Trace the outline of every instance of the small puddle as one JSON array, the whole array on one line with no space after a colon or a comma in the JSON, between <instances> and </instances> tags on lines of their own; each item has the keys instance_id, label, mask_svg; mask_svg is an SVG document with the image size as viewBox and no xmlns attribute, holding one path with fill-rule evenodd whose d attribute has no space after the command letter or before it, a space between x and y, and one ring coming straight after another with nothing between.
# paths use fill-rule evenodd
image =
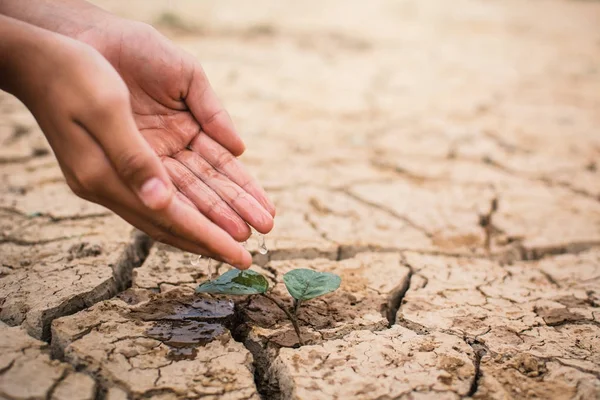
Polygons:
<instances>
[{"instance_id":1,"label":"small puddle","mask_svg":"<svg viewBox=\"0 0 600 400\"><path fill-rule=\"evenodd\" d=\"M223 325L212 323L193 321L158 321L155 325L146 331L147 336L162 342L170 348L166 357L173 360L194 359L197 354L197 347L205 345L226 332L227 330Z\"/></svg>"},{"instance_id":2,"label":"small puddle","mask_svg":"<svg viewBox=\"0 0 600 400\"><path fill-rule=\"evenodd\" d=\"M145 332L148 337L161 341L169 348L168 358L173 360L194 359L200 346L203 346L222 335L232 328L234 317L234 303L230 300L204 299L195 299L189 303L177 301L169 301L161 304L151 303L137 309L130 314L135 318L146 321L154 321L154 325Z\"/></svg>"}]
</instances>

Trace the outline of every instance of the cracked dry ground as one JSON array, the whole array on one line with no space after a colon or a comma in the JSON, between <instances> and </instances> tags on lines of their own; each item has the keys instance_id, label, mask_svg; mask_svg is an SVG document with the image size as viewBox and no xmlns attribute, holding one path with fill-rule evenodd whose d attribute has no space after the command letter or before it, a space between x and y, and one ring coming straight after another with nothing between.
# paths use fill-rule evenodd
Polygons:
<instances>
[{"instance_id":1,"label":"cracked dry ground","mask_svg":"<svg viewBox=\"0 0 600 400\"><path fill-rule=\"evenodd\" d=\"M0 399L390 399L521 398L595 399L600 397L600 16L599 1L373 1L245 2L179 1L168 10L161 1L104 1L100 3L119 14L151 21L182 46L199 57L249 145L244 161L271 193L278 207L275 230L267 237L268 255L260 255L251 240L255 266L273 282L274 296L287 299L280 277L290 269L302 267L338 273L344 281L338 291L305 304L300 312L303 336L310 344L297 349L293 330L281 311L261 298L230 299L194 295L194 287L207 278L206 260L199 268L190 265L191 255L149 241L106 210L76 198L69 191L35 121L14 98L0 94L1 229L0 308Z\"/></svg>"}]
</instances>

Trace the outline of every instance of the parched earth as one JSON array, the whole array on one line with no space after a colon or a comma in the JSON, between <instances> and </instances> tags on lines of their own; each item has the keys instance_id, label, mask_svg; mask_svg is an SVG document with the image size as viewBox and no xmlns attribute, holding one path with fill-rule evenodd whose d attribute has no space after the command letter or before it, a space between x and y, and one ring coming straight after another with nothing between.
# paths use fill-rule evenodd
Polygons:
<instances>
[{"instance_id":1,"label":"parched earth","mask_svg":"<svg viewBox=\"0 0 600 400\"><path fill-rule=\"evenodd\" d=\"M268 254L262 256L251 239L256 269L272 282L272 296L290 304L280 277L288 270L301 267L337 273L343 278L340 290L302 305L299 316L305 345L301 347L284 313L263 298L222 298L194 295L195 286L208 278L207 260L195 267L190 264L193 256L150 241L108 211L71 195L34 119L14 98L0 93L0 399L460 399L600 399L600 2L567 0L353 1L210 1L106 0L97 2L116 13L150 22L199 58L247 142L246 164L265 186L277 205L276 228L267 237Z\"/></svg>"}]
</instances>

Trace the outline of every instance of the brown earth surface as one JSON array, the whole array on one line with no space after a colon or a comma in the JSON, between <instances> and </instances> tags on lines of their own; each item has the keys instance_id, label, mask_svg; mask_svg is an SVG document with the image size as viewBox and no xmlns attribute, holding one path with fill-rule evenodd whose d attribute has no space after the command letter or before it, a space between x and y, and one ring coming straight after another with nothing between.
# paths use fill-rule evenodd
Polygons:
<instances>
[{"instance_id":1,"label":"brown earth surface","mask_svg":"<svg viewBox=\"0 0 600 400\"><path fill-rule=\"evenodd\" d=\"M266 275L273 286L272 296L290 305L281 277L292 268L308 268L340 274L343 284L335 293L305 303L298 313L305 345L301 347L283 312L263 298L222 298L194 294L194 288L208 277L207 259L192 267L192 255L152 242L103 208L76 198L70 191L34 119L17 100L0 92L0 399L461 399L600 399L600 2L567 0L353 1L219 1L97 0L100 5L121 15L149 22L199 58L249 147L242 159L265 186L277 205L276 226L266 239L268 255L259 254L256 240L249 241L257 270Z\"/></svg>"}]
</instances>

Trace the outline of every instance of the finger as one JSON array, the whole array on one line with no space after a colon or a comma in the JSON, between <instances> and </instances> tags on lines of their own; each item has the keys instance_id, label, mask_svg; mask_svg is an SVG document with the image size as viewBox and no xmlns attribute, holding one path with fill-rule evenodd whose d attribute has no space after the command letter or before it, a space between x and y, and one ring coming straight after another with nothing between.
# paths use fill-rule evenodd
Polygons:
<instances>
[{"instance_id":1,"label":"finger","mask_svg":"<svg viewBox=\"0 0 600 400\"><path fill-rule=\"evenodd\" d=\"M112 87L95 91L89 109L82 113L78 121L100 145L121 179L126 185L132 189L147 207L153 210L158 210L166 208L172 199L174 191L167 173L159 158L138 130L132 115L128 91L115 84Z\"/></svg>"},{"instance_id":2,"label":"finger","mask_svg":"<svg viewBox=\"0 0 600 400\"><path fill-rule=\"evenodd\" d=\"M219 259L219 256L210 252L205 248L194 243L188 241L177 236L150 223L143 217L123 211L119 212L116 208L114 211L122 218L135 227L146 233L153 239L159 242L171 245L185 251L211 258Z\"/></svg>"},{"instance_id":3,"label":"finger","mask_svg":"<svg viewBox=\"0 0 600 400\"><path fill-rule=\"evenodd\" d=\"M162 161L175 185L186 197L194 203L198 210L216 224L225 230L235 239L239 241L244 241L250 236L251 232L248 226L236 212L207 185L187 168L177 160L167 157L163 157Z\"/></svg>"},{"instance_id":4,"label":"finger","mask_svg":"<svg viewBox=\"0 0 600 400\"><path fill-rule=\"evenodd\" d=\"M175 247L184 251L200 255L207 258L213 259L220 262L227 262L220 257L220 256L210 252L205 248L183 239L148 222L146 218L138 214L127 211L116 205L113 207L109 207L128 223L147 234L156 241ZM246 266L237 268L243 270L249 268Z\"/></svg>"},{"instance_id":5,"label":"finger","mask_svg":"<svg viewBox=\"0 0 600 400\"><path fill-rule=\"evenodd\" d=\"M256 199L224 175L217 171L205 160L199 154L186 150L177 153L174 158L180 162L205 183L241 217L258 231L262 233L267 233L273 228L273 217L260 205Z\"/></svg>"},{"instance_id":6,"label":"finger","mask_svg":"<svg viewBox=\"0 0 600 400\"><path fill-rule=\"evenodd\" d=\"M55 150L64 170L71 174L84 169L90 159L105 159L104 163L99 174L95 172L102 180L94 179L96 184L87 188L86 191L91 189L96 202L114 210L116 204L126 210L135 211L146 221L173 235L206 249L210 254L219 255L219 259L238 268L243 269L251 265L252 259L250 254L228 234L205 217L197 210L175 196L165 209L157 211L147 209L132 190L122 182L114 168L110 164L103 151L85 129L81 125L71 124L61 128L61 132L71 140L53 140Z\"/></svg>"},{"instance_id":7,"label":"finger","mask_svg":"<svg viewBox=\"0 0 600 400\"><path fill-rule=\"evenodd\" d=\"M198 64L194 71L190 84L188 92L184 100L204 132L205 132L224 147L235 156L241 155L245 151L245 146L242 140L234 128L233 123L229 115L223 107L218 99L207 78L202 68Z\"/></svg>"},{"instance_id":8,"label":"finger","mask_svg":"<svg viewBox=\"0 0 600 400\"><path fill-rule=\"evenodd\" d=\"M194 209L197 210L197 208L191 200L181 193L182 192L177 191L175 195L178 199Z\"/></svg>"},{"instance_id":9,"label":"finger","mask_svg":"<svg viewBox=\"0 0 600 400\"><path fill-rule=\"evenodd\" d=\"M273 216L275 216L275 207L262 188L257 182L246 170L242 163L218 143L202 132L194 138L190 144L190 148L211 164L214 168L226 176L251 195Z\"/></svg>"},{"instance_id":10,"label":"finger","mask_svg":"<svg viewBox=\"0 0 600 400\"><path fill-rule=\"evenodd\" d=\"M179 236L190 238L194 241L204 246L209 251L214 254L220 254L223 261L237 268L244 269L249 267L252 262L252 258L249 252L239 243L234 240L229 234L206 218L202 214L175 198L169 205L165 211L170 221L173 221L173 228L171 231L175 233Z\"/></svg>"},{"instance_id":11,"label":"finger","mask_svg":"<svg viewBox=\"0 0 600 400\"><path fill-rule=\"evenodd\" d=\"M127 215L131 223L159 241L178 247L184 250L204 255L220 260L240 269L246 269L251 265L252 259L250 254L238 243L233 240L228 234L208 220L194 208L176 196L165 211L166 218L148 214L144 211L135 211L137 218L133 219L134 211L140 209L141 205L131 190L127 196L115 197L116 191L103 199L119 198L120 207L112 200L98 201L103 205L114 210L124 217ZM122 189L128 190L122 183Z\"/></svg>"},{"instance_id":12,"label":"finger","mask_svg":"<svg viewBox=\"0 0 600 400\"><path fill-rule=\"evenodd\" d=\"M135 227L149 235L150 237L159 242L168 244L188 252L215 259L219 259L219 256L210 252L204 247L177 236L174 234L156 225L149 221L142 215L125 208L114 202L106 201L105 206L111 209L126 221Z\"/></svg>"}]
</instances>

